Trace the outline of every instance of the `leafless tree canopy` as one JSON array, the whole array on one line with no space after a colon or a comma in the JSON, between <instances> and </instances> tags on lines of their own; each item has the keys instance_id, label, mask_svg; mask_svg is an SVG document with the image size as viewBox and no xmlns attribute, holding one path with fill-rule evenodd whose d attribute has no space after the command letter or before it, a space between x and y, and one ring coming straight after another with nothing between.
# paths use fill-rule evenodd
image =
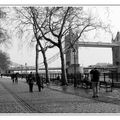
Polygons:
<instances>
[{"instance_id":1,"label":"leafless tree canopy","mask_svg":"<svg viewBox=\"0 0 120 120\"><path fill-rule=\"evenodd\" d=\"M109 32L109 25L105 25L100 19L94 16L90 13L86 13L88 12L84 11L84 7L59 7L41 7L33 6L35 7L29 6L27 7L16 7L14 8L16 17L12 19L12 22L14 22L15 27L16 25L15 30L19 32L18 33L19 38L23 38L27 41L36 41L39 45L41 49L42 53L44 50L45 52L47 48L51 48L55 46L57 46L58 47L60 52L61 64L63 80L65 80L64 84L65 82L66 84L65 62L64 59L63 42L66 35L71 31L77 36L75 38L67 49L69 49L74 46L75 43L82 38L86 34L90 31L100 29L104 30L108 32Z\"/></svg>"},{"instance_id":2,"label":"leafless tree canopy","mask_svg":"<svg viewBox=\"0 0 120 120\"><path fill-rule=\"evenodd\" d=\"M0 8L0 44L7 46L8 46L8 43L10 43L9 40L10 38L7 32L7 28L6 30L3 26L5 25L3 25L3 21L5 21L7 13L6 15L6 11L5 13L4 8Z\"/></svg>"}]
</instances>

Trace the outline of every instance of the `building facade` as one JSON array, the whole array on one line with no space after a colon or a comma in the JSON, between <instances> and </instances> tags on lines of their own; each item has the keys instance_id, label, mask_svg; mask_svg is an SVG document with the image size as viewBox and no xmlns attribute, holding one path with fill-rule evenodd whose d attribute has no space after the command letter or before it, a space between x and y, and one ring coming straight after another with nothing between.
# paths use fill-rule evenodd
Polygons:
<instances>
[{"instance_id":1,"label":"building facade","mask_svg":"<svg viewBox=\"0 0 120 120\"><path fill-rule=\"evenodd\" d=\"M69 33L66 37L65 35L65 46L66 50L65 54L66 62L66 69L68 74L72 74L80 72L79 58L78 53L78 46L77 41L75 41L77 37L77 35L72 32L74 31L70 30L69 29Z\"/></svg>"}]
</instances>

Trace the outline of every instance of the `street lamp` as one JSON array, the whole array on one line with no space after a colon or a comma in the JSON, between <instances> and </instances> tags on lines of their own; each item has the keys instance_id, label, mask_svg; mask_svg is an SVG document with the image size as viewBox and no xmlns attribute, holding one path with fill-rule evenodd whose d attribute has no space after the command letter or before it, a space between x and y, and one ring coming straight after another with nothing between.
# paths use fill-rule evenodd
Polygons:
<instances>
[{"instance_id":1,"label":"street lamp","mask_svg":"<svg viewBox=\"0 0 120 120\"><path fill-rule=\"evenodd\" d=\"M27 73L27 63L25 63L26 75Z\"/></svg>"},{"instance_id":2,"label":"street lamp","mask_svg":"<svg viewBox=\"0 0 120 120\"><path fill-rule=\"evenodd\" d=\"M76 50L77 49L73 48L74 58L74 87L77 87L76 74Z\"/></svg>"}]
</instances>

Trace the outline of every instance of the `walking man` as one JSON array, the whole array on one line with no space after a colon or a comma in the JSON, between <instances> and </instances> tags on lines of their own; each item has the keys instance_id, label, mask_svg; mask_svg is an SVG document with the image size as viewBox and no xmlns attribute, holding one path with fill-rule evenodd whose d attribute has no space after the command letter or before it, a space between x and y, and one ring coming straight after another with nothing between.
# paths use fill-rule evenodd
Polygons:
<instances>
[{"instance_id":1,"label":"walking man","mask_svg":"<svg viewBox=\"0 0 120 120\"><path fill-rule=\"evenodd\" d=\"M15 83L18 83L18 73L15 73L14 75Z\"/></svg>"},{"instance_id":2,"label":"walking man","mask_svg":"<svg viewBox=\"0 0 120 120\"><path fill-rule=\"evenodd\" d=\"M12 73L11 76L11 78L14 84L14 78L15 80L14 75L14 73Z\"/></svg>"},{"instance_id":3,"label":"walking man","mask_svg":"<svg viewBox=\"0 0 120 120\"><path fill-rule=\"evenodd\" d=\"M41 82L40 77L38 73L36 73L36 84L37 82L39 93L41 90Z\"/></svg>"},{"instance_id":4,"label":"walking man","mask_svg":"<svg viewBox=\"0 0 120 120\"><path fill-rule=\"evenodd\" d=\"M92 85L93 93L93 97L92 95L93 98L98 97L98 90L99 80L100 72L96 69L98 68L95 68L90 71Z\"/></svg>"},{"instance_id":5,"label":"walking man","mask_svg":"<svg viewBox=\"0 0 120 120\"><path fill-rule=\"evenodd\" d=\"M29 88L29 92L33 92L33 84L34 84L32 72L30 72L30 74L28 76L28 80Z\"/></svg>"}]
</instances>

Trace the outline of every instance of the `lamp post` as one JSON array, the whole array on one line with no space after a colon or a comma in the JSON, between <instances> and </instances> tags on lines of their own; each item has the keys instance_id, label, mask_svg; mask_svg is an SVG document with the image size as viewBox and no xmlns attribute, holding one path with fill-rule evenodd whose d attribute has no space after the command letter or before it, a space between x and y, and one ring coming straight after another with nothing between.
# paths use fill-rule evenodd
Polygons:
<instances>
[{"instance_id":1,"label":"lamp post","mask_svg":"<svg viewBox=\"0 0 120 120\"><path fill-rule=\"evenodd\" d=\"M27 73L27 63L25 63L26 75Z\"/></svg>"},{"instance_id":2,"label":"lamp post","mask_svg":"<svg viewBox=\"0 0 120 120\"><path fill-rule=\"evenodd\" d=\"M76 50L77 49L73 48L74 58L74 87L77 87L76 74Z\"/></svg>"}]
</instances>

